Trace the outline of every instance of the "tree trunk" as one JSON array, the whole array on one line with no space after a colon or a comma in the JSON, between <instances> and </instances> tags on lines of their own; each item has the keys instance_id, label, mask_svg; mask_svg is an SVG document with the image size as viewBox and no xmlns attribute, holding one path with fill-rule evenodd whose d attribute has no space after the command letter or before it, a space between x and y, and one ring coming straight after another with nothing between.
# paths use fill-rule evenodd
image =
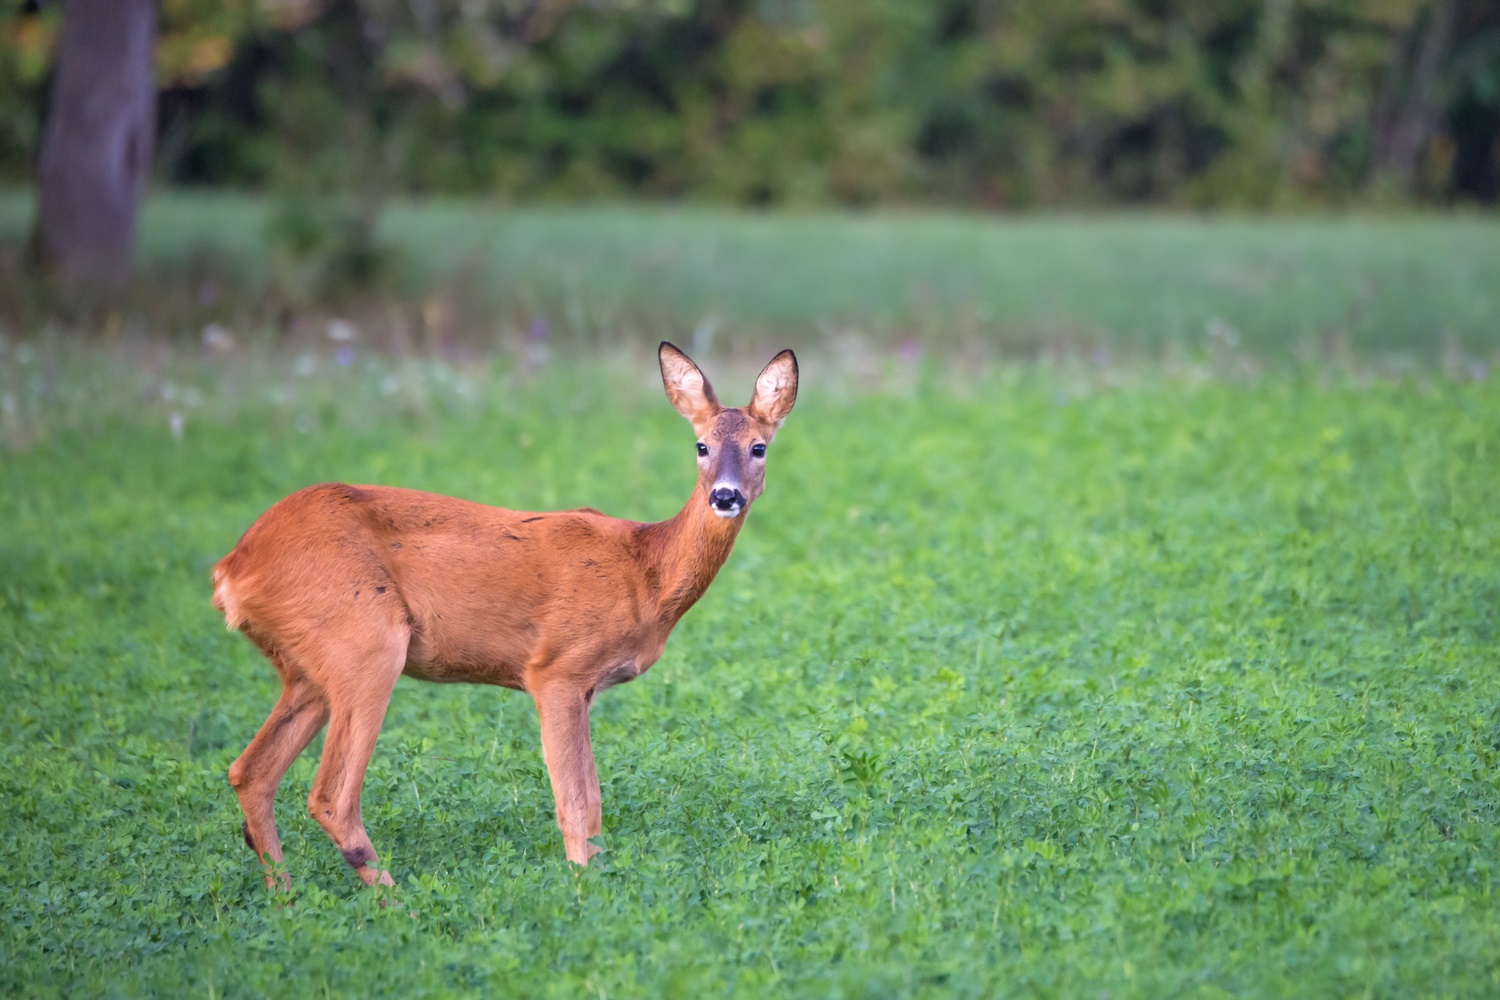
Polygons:
<instances>
[{"instance_id":1,"label":"tree trunk","mask_svg":"<svg viewBox=\"0 0 1500 1000\"><path fill-rule=\"evenodd\" d=\"M37 223L34 238L41 265L69 284L121 286L128 275L138 206L143 194L151 158L155 124L154 50L157 22L155 0L68 0L65 6L49 112L39 162Z\"/></svg>"},{"instance_id":2,"label":"tree trunk","mask_svg":"<svg viewBox=\"0 0 1500 1000\"><path fill-rule=\"evenodd\" d=\"M1396 189L1405 194L1411 193L1420 157L1441 121L1438 93L1441 71L1451 49L1458 0L1437 0L1427 20L1412 70L1405 101L1401 103L1385 137L1384 147L1379 153L1377 171L1391 179Z\"/></svg>"}]
</instances>

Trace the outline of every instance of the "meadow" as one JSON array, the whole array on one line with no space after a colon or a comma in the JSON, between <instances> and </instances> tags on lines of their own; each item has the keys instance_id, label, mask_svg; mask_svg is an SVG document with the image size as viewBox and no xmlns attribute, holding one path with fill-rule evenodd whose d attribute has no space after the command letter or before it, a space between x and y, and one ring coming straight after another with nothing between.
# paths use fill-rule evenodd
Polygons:
<instances>
[{"instance_id":1,"label":"meadow","mask_svg":"<svg viewBox=\"0 0 1500 1000\"><path fill-rule=\"evenodd\" d=\"M748 213L710 207L566 206L514 208L472 201L394 202L386 207L364 267L378 276L380 294L342 288L338 211L304 220L276 199L173 192L148 201L140 241L139 335L196 342L202 325L215 321L239 332L273 327L286 336L294 312L353 314L380 344L396 351L461 347L482 354L519 335L593 352L629 341L651 348L664 336L730 351L872 343L889 348L911 340L944 352L1026 359L1104 351L1171 360L1199 358L1205 349L1229 347L1259 362L1380 361L1387 369L1464 354L1490 359L1500 342L1500 231L1485 215L1287 216L1137 214L1006 216L970 212ZM56 324L53 314L20 308L31 296L8 250L23 242L32 212L28 196L0 192L0 319L19 331ZM95 331L120 332L101 319Z\"/></svg>"},{"instance_id":2,"label":"meadow","mask_svg":"<svg viewBox=\"0 0 1500 1000\"><path fill-rule=\"evenodd\" d=\"M393 350L357 329L202 344L181 314L112 321L105 333L7 328L0 348L0 990L15 996L503 995L530 996L1492 996L1500 991L1500 530L1494 230L1474 220L1020 220L1018 232L940 216L833 219L826 246L807 248L814 219L598 209L521 213L475 279L525 337L528 301L554 318L546 353L520 353L501 331L489 351ZM209 608L208 570L267 504L311 481L389 482L530 510L587 505L643 521L674 514L693 485L692 432L663 399L651 347L663 335L692 350L726 400L741 403L780 331L802 358L802 395L770 455L767 485L728 565L647 675L602 697L592 717L604 797L604 852L584 871L565 862L529 699L497 689L400 682L365 784L364 821L398 888L387 898L360 885L304 809L318 744L287 774L277 807L294 892L272 897L240 837L240 812L224 774L275 702L275 672ZM170 233L255 213L247 201L166 201L147 234L147 269L181 265ZM408 261L440 256L442 219L408 207ZM1282 245L1304 249L1264 296L1235 288ZM528 225L538 245L595 249L503 264ZM689 267L718 230L733 249L696 282ZM1079 286L1054 273L1028 301L1024 278L1071 257ZM1382 310L1348 313L1368 276ZM931 274L933 315L914 306L921 273ZM1022 275L995 289L1006 258ZM867 267L869 295L847 285Z\"/></svg>"}]
</instances>

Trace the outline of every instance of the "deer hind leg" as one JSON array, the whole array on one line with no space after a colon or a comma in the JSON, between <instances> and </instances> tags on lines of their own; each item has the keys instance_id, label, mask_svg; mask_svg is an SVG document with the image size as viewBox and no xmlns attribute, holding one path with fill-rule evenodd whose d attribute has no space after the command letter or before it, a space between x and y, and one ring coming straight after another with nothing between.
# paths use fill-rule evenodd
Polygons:
<instances>
[{"instance_id":1,"label":"deer hind leg","mask_svg":"<svg viewBox=\"0 0 1500 1000\"><path fill-rule=\"evenodd\" d=\"M537 692L535 697L540 717L544 756L554 793L558 826L563 834L567 859L583 866L601 849L588 841L602 832L602 800L589 731L590 692L581 692L564 683Z\"/></svg>"},{"instance_id":2,"label":"deer hind leg","mask_svg":"<svg viewBox=\"0 0 1500 1000\"><path fill-rule=\"evenodd\" d=\"M365 775L396 681L404 666L411 631L404 625L357 649L342 653L326 665L328 698L331 720L320 763L308 803L310 814L333 840L347 862L367 885L394 885L389 873L375 867L378 857L364 827L359 802Z\"/></svg>"},{"instance_id":3,"label":"deer hind leg","mask_svg":"<svg viewBox=\"0 0 1500 1000\"><path fill-rule=\"evenodd\" d=\"M278 660L283 676L283 689L278 702L257 734L229 770L229 781L235 790L245 817L244 840L267 868L265 878L268 888L278 888L278 882L270 867L284 860L274 817L274 798L281 780L291 763L306 747L328 719L328 708L321 691L304 677L289 670ZM282 888L290 888L290 877L283 871L279 879Z\"/></svg>"}]
</instances>

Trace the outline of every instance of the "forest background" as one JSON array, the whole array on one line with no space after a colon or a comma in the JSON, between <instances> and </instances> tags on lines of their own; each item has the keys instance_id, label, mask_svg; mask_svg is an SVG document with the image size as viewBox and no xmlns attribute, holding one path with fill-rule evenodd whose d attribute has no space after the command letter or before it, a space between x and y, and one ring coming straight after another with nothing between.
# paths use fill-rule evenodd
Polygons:
<instances>
[{"instance_id":1,"label":"forest background","mask_svg":"<svg viewBox=\"0 0 1500 1000\"><path fill-rule=\"evenodd\" d=\"M1500 6L1488 0L1062 0L710 0L162 0L158 7L155 183L306 193L341 189L368 207L391 195L443 193L519 200L642 197L765 206L935 204L1009 208L1150 205L1201 208L1288 208L1495 202L1500 189ZM0 184L26 184L35 172L62 9L32 0L0 18Z\"/></svg>"}]
</instances>

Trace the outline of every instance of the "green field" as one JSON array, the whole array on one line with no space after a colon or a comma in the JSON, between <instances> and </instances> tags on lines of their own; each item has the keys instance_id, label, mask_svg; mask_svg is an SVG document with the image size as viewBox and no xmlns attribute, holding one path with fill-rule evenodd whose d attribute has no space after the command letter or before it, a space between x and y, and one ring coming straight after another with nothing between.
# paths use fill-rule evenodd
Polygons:
<instances>
[{"instance_id":1,"label":"green field","mask_svg":"<svg viewBox=\"0 0 1500 1000\"><path fill-rule=\"evenodd\" d=\"M1050 216L912 213L766 215L710 208L572 207L510 209L471 202L395 203L382 215L383 279L375 293L351 292L335 307L320 299L316 278L326 261L287 255L264 199L177 193L152 199L143 222L141 262L149 281L139 298L154 334L193 339L210 319L244 333L272 323L285 333L287 311L352 311L382 344L398 326L397 345L449 338L484 352L542 327L554 342L591 349L630 340L648 350L662 337L762 347L917 342L947 351L1025 357L1110 351L1159 359L1193 358L1227 346L1267 364L1367 357L1390 368L1462 353L1491 358L1500 347L1500 226L1489 216ZM28 197L0 192L0 250L23 239L31 210ZM206 280L225 298L214 310L194 300Z\"/></svg>"},{"instance_id":2,"label":"green field","mask_svg":"<svg viewBox=\"0 0 1500 1000\"><path fill-rule=\"evenodd\" d=\"M1264 340L1194 273L1160 280L1158 302L1198 300L1246 333L1228 360L1198 343L1119 363L1138 328L1122 320L1087 342L1124 345L1115 358L1013 359L1002 333L977 365L966 337L936 329L910 372L890 348L901 327L872 328L856 359L807 302L865 301L837 275L904 269L874 249L752 317L753 295L702 291L676 257L658 301L675 318L653 335L621 306L587 356L559 340L545 361L501 350L466 359L307 340L207 354L178 330L77 344L47 330L6 330L0 362L0 992L23 996L490 995L543 996L1496 996L1500 987L1500 519L1500 389L1483 364L1496 350L1494 257L1432 260L1432 247L1496 243L1478 221L1226 222L1226 258L1248 268L1279 241L1411 278L1394 300L1411 323L1392 343L1420 361L1392 373L1376 333L1345 356L1261 365L1342 307L1340 277L1287 276L1305 298L1268 304ZM305 809L317 746L288 773L277 807L294 894L270 897L244 844L227 769L275 701L275 672L209 608L208 570L263 508L297 486L328 479L409 485L525 509L588 505L638 520L669 517L693 485L692 432L662 397L649 336L692 341L689 298L729 320L700 361L728 402L747 399L755 366L733 340L786 338L803 353L801 399L771 453L767 486L727 567L648 674L601 699L593 723L604 796L604 851L585 872L565 863L529 699L504 690L400 682L365 786L364 822L399 886L391 907L359 884ZM1075 246L1081 309L1150 318L1146 289L1118 303L1095 301L1220 231L1209 221L1029 220L1036 246ZM875 217L838 223L924 252L915 270L947 275L979 224L955 219ZM598 283L622 282L601 251L609 245L654 247L673 226L716 232L715 216L599 210ZM765 269L808 260L806 220L731 216L723 240L761 242ZM561 247L589 215L535 212L520 221ZM579 310L615 309L578 282ZM1143 246L1124 264L1098 247ZM1450 328L1465 357L1441 357ZM1400 246L1365 237L1407 230Z\"/></svg>"}]
</instances>

